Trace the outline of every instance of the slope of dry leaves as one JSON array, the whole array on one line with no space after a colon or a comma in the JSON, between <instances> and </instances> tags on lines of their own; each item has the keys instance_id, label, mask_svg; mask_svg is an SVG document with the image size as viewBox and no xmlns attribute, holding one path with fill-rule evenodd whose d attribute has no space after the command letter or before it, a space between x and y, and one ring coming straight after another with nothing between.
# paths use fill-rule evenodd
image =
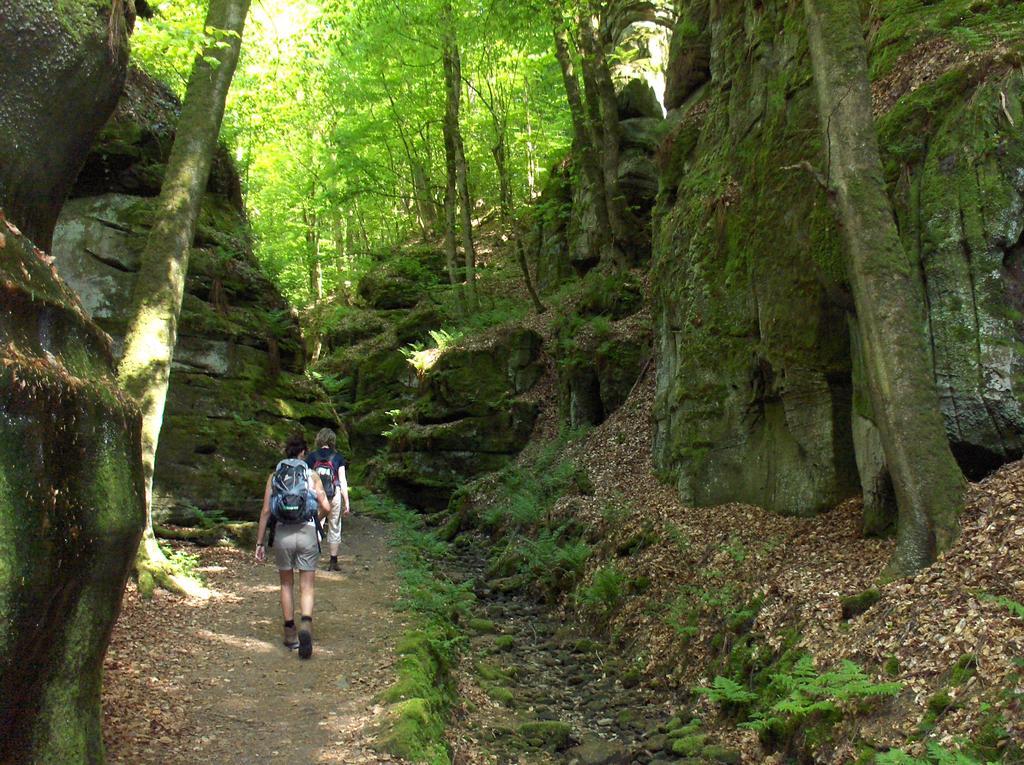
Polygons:
<instances>
[{"instance_id":1,"label":"slope of dry leaves","mask_svg":"<svg viewBox=\"0 0 1024 765\"><path fill-rule=\"evenodd\" d=\"M646 367L625 406L566 449L566 456L585 469L596 489L592 496L574 495L559 498L554 515L585 521L599 538L586 575L611 562L635 580L649 580L649 590L630 598L612 620L611 631L645 665L649 681L686 689L710 681L707 668L723 656L721 611L740 608L757 597L763 601L752 630L775 647L792 631L800 632L799 646L812 654L822 669L849 658L874 677L903 683L904 691L885 713L857 723L852 732L878 746L899 746L919 755L929 740L951 745L957 737L973 737L985 720L985 704L1005 714L1009 736L1024 745L1024 712L1005 696L1013 693L1014 660L1024 658L1024 621L990 598L1000 596L1024 604L1024 463L1013 463L969 489L961 539L938 562L913 578L879 587L877 581L892 552L893 541L860 536L860 499L852 499L815 518L782 517L741 503L699 508L683 506L674 489L655 478L651 455L655 369ZM534 439L552 439L560 429L553 364L549 374L529 396L543 405ZM947 689L958 703L939 718L933 732L923 740L911 741L932 694ZM703 597L724 605L719 610L697 607L700 632L685 636L672 626L675 605ZM878 586L882 598L864 614L844 622L840 599ZM948 689L950 668L966 653L977 657L977 675L960 688ZM747 762L769 762L752 732L731 731L725 737L744 751ZM852 762L856 757L848 740L821 755L822 762ZM640 332L650 325L646 311L616 324L616 332ZM553 318L547 314L530 318L530 327L551 338ZM492 479L476 486L477 503L486 504L496 485ZM713 709L705 701L700 709L713 725ZM885 665L900 667L894 678L882 673ZM519 459L528 470L530 448ZM562 609L569 615L574 607L567 600Z\"/></svg>"}]
</instances>

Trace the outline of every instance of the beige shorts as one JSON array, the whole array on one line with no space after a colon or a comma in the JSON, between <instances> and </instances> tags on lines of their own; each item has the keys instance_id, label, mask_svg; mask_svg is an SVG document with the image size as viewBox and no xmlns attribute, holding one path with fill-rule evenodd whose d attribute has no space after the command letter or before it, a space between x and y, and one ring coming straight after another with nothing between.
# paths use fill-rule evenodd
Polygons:
<instances>
[{"instance_id":1,"label":"beige shorts","mask_svg":"<svg viewBox=\"0 0 1024 765\"><path fill-rule=\"evenodd\" d=\"M278 570L283 571L287 570L312 571L316 570L319 558L319 551L315 526L309 523L300 525L290 525L280 524L276 525L273 547Z\"/></svg>"}]
</instances>

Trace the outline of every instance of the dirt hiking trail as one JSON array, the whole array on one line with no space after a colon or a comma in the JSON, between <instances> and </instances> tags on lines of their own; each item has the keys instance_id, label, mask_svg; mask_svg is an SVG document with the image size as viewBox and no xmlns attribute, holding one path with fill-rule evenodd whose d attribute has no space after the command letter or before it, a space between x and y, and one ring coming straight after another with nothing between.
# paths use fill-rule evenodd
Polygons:
<instances>
[{"instance_id":1,"label":"dirt hiking trail","mask_svg":"<svg viewBox=\"0 0 1024 765\"><path fill-rule=\"evenodd\" d=\"M339 558L341 572L317 572L313 628L314 653L306 662L282 645L282 625L278 594L278 576L273 564L255 564L251 551L216 548L189 550L199 557L199 567L214 595L205 602L159 592L147 604L130 584L107 658L104 691L104 732L109 762L136 765L287 763L377 763L389 758L369 750L371 732L384 710L373 699L394 680L394 646L405 624L393 608L399 589L383 523L355 515L346 522Z\"/></svg>"}]
</instances>

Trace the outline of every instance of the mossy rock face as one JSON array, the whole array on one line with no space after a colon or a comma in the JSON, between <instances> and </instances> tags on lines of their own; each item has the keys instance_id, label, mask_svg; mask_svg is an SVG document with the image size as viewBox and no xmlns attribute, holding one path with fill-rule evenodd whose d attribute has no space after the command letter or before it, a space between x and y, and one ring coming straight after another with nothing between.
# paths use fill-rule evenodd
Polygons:
<instances>
[{"instance_id":1,"label":"mossy rock face","mask_svg":"<svg viewBox=\"0 0 1024 765\"><path fill-rule=\"evenodd\" d=\"M488 454L468 451L434 453L424 452L404 452L388 455L383 465L383 477L388 490L398 499L415 508L433 510L441 510L446 508L454 492L471 478L501 469L511 461L512 454Z\"/></svg>"},{"instance_id":2,"label":"mossy rock face","mask_svg":"<svg viewBox=\"0 0 1024 765\"><path fill-rule=\"evenodd\" d=\"M403 346L418 342L426 342L430 340L429 332L441 328L443 320L438 310L429 305L420 305L407 313L398 320L395 325L395 332L396 342Z\"/></svg>"},{"instance_id":3,"label":"mossy rock face","mask_svg":"<svg viewBox=\"0 0 1024 765\"><path fill-rule=\"evenodd\" d=\"M280 456L282 443L293 432L302 430L310 441L321 426L338 430L340 448L347 453L348 444L332 405L323 392L304 377L305 353L297 316L271 282L261 272L252 253L248 227L237 198L234 170L226 165L215 174L202 201L183 302L154 479L154 508L159 521L181 523L195 521L195 510L224 512L229 519L252 520L258 513L264 481ZM156 202L140 178L163 172L178 106L166 89L139 73L133 73L121 104L96 145L74 192L79 195L66 204L55 231L53 252L59 272L77 292L87 313L115 339L115 352L130 320L132 293Z\"/></svg>"},{"instance_id":4,"label":"mossy rock face","mask_svg":"<svg viewBox=\"0 0 1024 765\"><path fill-rule=\"evenodd\" d=\"M635 274L612 271L595 270L588 274L585 280L578 313L583 316L604 315L614 321L636 313L642 307L643 301L642 288Z\"/></svg>"},{"instance_id":5,"label":"mossy rock face","mask_svg":"<svg viewBox=\"0 0 1024 765\"><path fill-rule=\"evenodd\" d=\"M376 266L359 280L358 296L367 307L378 309L401 309L412 308L424 297L428 288L446 277L444 252L429 246L409 246L395 252L379 253L375 256Z\"/></svg>"},{"instance_id":6,"label":"mossy rock face","mask_svg":"<svg viewBox=\"0 0 1024 765\"><path fill-rule=\"evenodd\" d=\"M376 312L354 310L336 322L331 322L329 329L323 334L322 339L328 349L345 348L384 332L388 325L384 318Z\"/></svg>"},{"instance_id":7,"label":"mossy rock face","mask_svg":"<svg viewBox=\"0 0 1024 765\"><path fill-rule=\"evenodd\" d=\"M533 263L538 289L544 291L554 289L573 277L574 271L570 259L569 222L574 199L569 160L564 160L553 167L548 174L539 199L532 211L533 225L525 240L526 250Z\"/></svg>"},{"instance_id":8,"label":"mossy rock face","mask_svg":"<svg viewBox=\"0 0 1024 765\"><path fill-rule=\"evenodd\" d=\"M125 79L128 56L128 34L110 34L109 29L129 29L134 21L133 4L116 5L98 0L25 0L4 5L0 41L0 150L0 205L36 245L49 252L54 224L94 139L114 110ZM127 16L123 19L110 19L114 6Z\"/></svg>"},{"instance_id":9,"label":"mossy rock face","mask_svg":"<svg viewBox=\"0 0 1024 765\"><path fill-rule=\"evenodd\" d=\"M541 368L538 362L541 345L541 337L530 330L517 329L509 331L495 338L485 346L469 348L451 348L443 354L425 376L424 389L429 405L422 409L425 421L447 421L460 416L481 416L491 413L509 398L529 390L540 377Z\"/></svg>"},{"instance_id":10,"label":"mossy rock face","mask_svg":"<svg viewBox=\"0 0 1024 765\"><path fill-rule=\"evenodd\" d=\"M537 406L514 398L533 387L543 370L540 363L541 337L530 330L516 329L495 334L489 342L468 348L448 348L425 373L419 384L419 395L403 414L404 421L389 430L387 451L380 460L384 481L392 493L415 508L437 510L446 508L454 492L472 478L502 468L527 444L538 414Z\"/></svg>"},{"instance_id":11,"label":"mossy rock face","mask_svg":"<svg viewBox=\"0 0 1024 765\"><path fill-rule=\"evenodd\" d=\"M466 417L452 422L411 426L403 437L403 450L429 452L464 451L471 447L473 451L488 454L516 454L526 445L538 414L537 404L516 401L493 414L479 417Z\"/></svg>"},{"instance_id":12,"label":"mossy rock face","mask_svg":"<svg viewBox=\"0 0 1024 765\"><path fill-rule=\"evenodd\" d=\"M652 337L648 332L638 336L614 337L598 347L596 355L597 376L602 407L606 417L619 408L626 400L652 354Z\"/></svg>"},{"instance_id":13,"label":"mossy rock face","mask_svg":"<svg viewBox=\"0 0 1024 765\"><path fill-rule=\"evenodd\" d=\"M380 272L372 272L365 275L360 279L358 290L359 298L369 307L379 309L391 309L410 308L416 305L424 295L423 287L412 279L386 271Z\"/></svg>"},{"instance_id":14,"label":"mossy rock face","mask_svg":"<svg viewBox=\"0 0 1024 765\"><path fill-rule=\"evenodd\" d=\"M141 464L140 418L137 409L122 396L113 378L113 358L106 335L85 315L74 294L33 250L33 245L0 219L0 334L6 341L0 348L0 626L0 682L10 703L0 704L0 761L26 763L97 762L102 759L100 688L103 655L120 606L124 586L144 522Z\"/></svg>"},{"instance_id":15,"label":"mossy rock face","mask_svg":"<svg viewBox=\"0 0 1024 765\"><path fill-rule=\"evenodd\" d=\"M648 82L642 79L631 79L620 88L617 94L617 105L620 120L635 118L660 118L664 116L664 112L656 94Z\"/></svg>"},{"instance_id":16,"label":"mossy rock face","mask_svg":"<svg viewBox=\"0 0 1024 765\"><path fill-rule=\"evenodd\" d=\"M742 500L784 513L805 514L827 508L859 490L851 419L859 396L846 317L850 305L839 234L828 198L809 173L787 169L807 160L819 166L823 155L801 6L776 3L767 13L746 0L720 7L714 22L682 16L669 68L679 76L671 131L662 148L661 190L656 209L653 281L657 363L655 464L675 481L685 501L703 505ZM976 475L1020 454L1024 429L1016 388L1022 363L1020 348L1022 225L1024 149L1020 100L1023 78L984 49L976 52L987 64L955 64L912 92L880 95L878 127L890 191L912 268L919 269L929 312L926 324L952 449L968 473ZM879 3L870 64L878 77L893 69L897 52L914 58L913 44L961 32L974 45L992 45L991 38L971 32L1008 13L1019 22L1024 12L983 5L965 15L959 2L940 0L923 9L913 3ZM866 460L865 487L884 492L878 461ZM704 59L716 61L713 78L704 89ZM1003 23L1004 35L1020 37L1019 23ZM1013 124L1002 113L1000 92L1004 92ZM887 525L880 517L867 524L877 531Z\"/></svg>"}]
</instances>

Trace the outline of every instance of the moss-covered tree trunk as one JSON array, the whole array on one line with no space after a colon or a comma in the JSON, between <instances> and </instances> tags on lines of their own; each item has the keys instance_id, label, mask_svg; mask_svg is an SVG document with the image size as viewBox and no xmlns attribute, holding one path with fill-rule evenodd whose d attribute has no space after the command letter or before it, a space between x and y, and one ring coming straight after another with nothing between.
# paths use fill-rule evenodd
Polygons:
<instances>
[{"instance_id":1,"label":"moss-covered tree trunk","mask_svg":"<svg viewBox=\"0 0 1024 765\"><path fill-rule=\"evenodd\" d=\"M102 664L144 518L138 410L116 387L109 339L84 313L77 298L39 254L36 245L49 246L57 214L92 142L116 106L124 81L133 4L71 0L0 0L0 690L0 764L103 763L100 696Z\"/></svg>"},{"instance_id":2,"label":"moss-covered tree trunk","mask_svg":"<svg viewBox=\"0 0 1024 765\"><path fill-rule=\"evenodd\" d=\"M949 448L925 341L924 326L926 319L922 290L900 241L883 176L872 111L865 45L857 0L804 0L814 77L828 164L827 174L836 193L847 252L847 274L852 286L869 394L898 503L898 543L889 573L904 574L931 563L937 551L948 548L958 533L965 482Z\"/></svg>"},{"instance_id":3,"label":"moss-covered tree trunk","mask_svg":"<svg viewBox=\"0 0 1024 765\"><path fill-rule=\"evenodd\" d=\"M249 0L210 0L205 28L215 30L214 39L196 59L190 77L158 205L157 214L144 251L135 290L133 318L126 333L124 352L117 375L123 387L139 404L143 414L143 458L146 486L147 523L137 560L140 584L144 591L156 583L179 590L191 588L191 582L174 574L160 551L152 528L152 487L154 466L175 345L189 257L203 191L206 187L222 121L227 93L237 64Z\"/></svg>"}]
</instances>

